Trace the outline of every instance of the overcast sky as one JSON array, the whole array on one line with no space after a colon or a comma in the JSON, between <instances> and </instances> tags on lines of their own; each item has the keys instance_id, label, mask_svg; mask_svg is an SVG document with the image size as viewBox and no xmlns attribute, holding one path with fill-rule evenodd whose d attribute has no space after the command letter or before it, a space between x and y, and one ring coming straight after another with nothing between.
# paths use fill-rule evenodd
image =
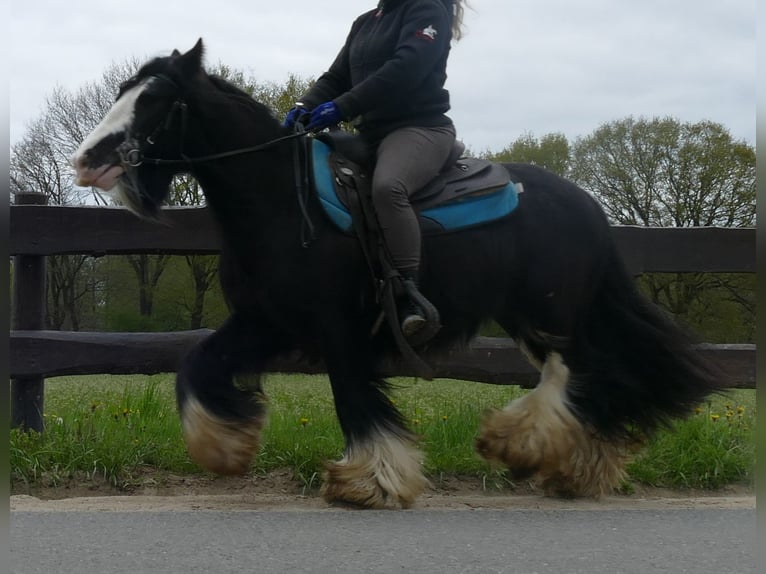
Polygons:
<instances>
[{"instance_id":1,"label":"overcast sky","mask_svg":"<svg viewBox=\"0 0 766 574\"><path fill-rule=\"evenodd\" d=\"M475 151L498 151L526 132L538 137L555 131L571 139L589 134L603 123L631 116L672 116L683 122L710 120L724 124L735 138L755 144L756 76L756 0L473 0L465 19L468 34L453 47L448 67L453 117L460 137ZM112 63L167 54L174 48L187 51L201 36L207 45L207 64L223 63L263 82L283 82L291 72L305 78L317 76L329 66L344 41L354 17L375 6L375 0L218 0L210 3L191 0L162 0L96 1L14 0L10 6L10 131L11 145L23 136L26 124L41 114L47 97L57 85L75 92L82 84L99 80L103 71Z\"/></svg>"}]
</instances>

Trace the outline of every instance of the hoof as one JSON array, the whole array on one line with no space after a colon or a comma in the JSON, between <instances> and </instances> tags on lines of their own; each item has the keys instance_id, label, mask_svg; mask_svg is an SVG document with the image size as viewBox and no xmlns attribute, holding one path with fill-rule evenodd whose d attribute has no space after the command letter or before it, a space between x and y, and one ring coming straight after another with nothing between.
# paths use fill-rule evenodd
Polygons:
<instances>
[{"instance_id":1,"label":"hoof","mask_svg":"<svg viewBox=\"0 0 766 574\"><path fill-rule=\"evenodd\" d=\"M558 418L556 425L547 425L535 415L503 410L489 413L482 424L479 438L476 442L476 451L487 460L500 462L507 467L515 479L531 478L549 496L567 497L598 497L611 493L625 477L624 467L628 459L627 449L600 439L581 425L573 416L567 421Z\"/></svg>"},{"instance_id":2,"label":"hoof","mask_svg":"<svg viewBox=\"0 0 766 574\"><path fill-rule=\"evenodd\" d=\"M323 477L324 481L320 493L328 503L348 505L361 508L378 509L384 508L390 503L398 504L403 508L409 508L428 485L428 481L422 473L422 454L412 445L410 440L400 438L389 433L378 432L364 442L349 447L346 456L338 462L328 464Z\"/></svg>"},{"instance_id":3,"label":"hoof","mask_svg":"<svg viewBox=\"0 0 766 574\"><path fill-rule=\"evenodd\" d=\"M532 477L547 495L569 497L598 497L609 493L621 483L625 476L624 467L629 457L628 446L619 441L607 442L586 426L573 414L566 402L565 390L568 379L568 370L557 354L551 354L543 369L541 382L536 389L527 395L512 402L502 410L490 411L484 418L476 444L476 451L487 460L499 462L507 466L514 477Z\"/></svg>"},{"instance_id":4,"label":"hoof","mask_svg":"<svg viewBox=\"0 0 766 574\"><path fill-rule=\"evenodd\" d=\"M259 447L261 431L265 421L265 415L241 422L229 422L211 413L197 400L191 397L182 408L181 419L184 439L190 456L200 466L212 472L223 475L234 475L243 474L247 472Z\"/></svg>"}]
</instances>

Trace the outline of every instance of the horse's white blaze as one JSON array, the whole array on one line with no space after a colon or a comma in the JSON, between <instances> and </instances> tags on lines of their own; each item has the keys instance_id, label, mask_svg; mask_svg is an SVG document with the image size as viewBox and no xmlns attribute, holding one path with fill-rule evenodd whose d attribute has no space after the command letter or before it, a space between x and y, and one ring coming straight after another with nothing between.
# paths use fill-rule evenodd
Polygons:
<instances>
[{"instance_id":1,"label":"horse's white blaze","mask_svg":"<svg viewBox=\"0 0 766 574\"><path fill-rule=\"evenodd\" d=\"M419 494L424 490L428 483L422 472L423 455L409 439L400 437L383 429L375 429L367 440L352 444L339 462L329 464L322 489L323 496L329 501L342 501L373 508L382 508L388 499L397 502L406 508L412 505Z\"/></svg>"},{"instance_id":2,"label":"horse's white blaze","mask_svg":"<svg viewBox=\"0 0 766 574\"><path fill-rule=\"evenodd\" d=\"M102 120L86 138L79 147L72 157L71 161L76 171L77 179L76 184L82 186L95 186L106 190L113 187L122 171L121 167L112 165L107 162L97 166L88 165L87 154L101 141L108 136L127 131L134 121L136 101L149 83L145 81L130 89L120 97Z\"/></svg>"}]
</instances>

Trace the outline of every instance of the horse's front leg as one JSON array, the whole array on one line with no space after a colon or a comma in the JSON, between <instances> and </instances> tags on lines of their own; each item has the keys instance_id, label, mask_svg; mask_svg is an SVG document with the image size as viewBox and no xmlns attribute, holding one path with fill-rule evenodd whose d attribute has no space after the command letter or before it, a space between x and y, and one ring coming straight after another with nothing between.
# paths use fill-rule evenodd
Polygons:
<instances>
[{"instance_id":1,"label":"horse's front leg","mask_svg":"<svg viewBox=\"0 0 766 574\"><path fill-rule=\"evenodd\" d=\"M185 441L191 458L203 468L219 474L241 474L247 471L260 444L260 432L266 420L266 398L261 389L259 375L266 360L277 352L276 337L258 331L254 319L236 313L230 317L220 329L193 348L185 358L177 374L176 397Z\"/></svg>"},{"instance_id":2,"label":"horse's front leg","mask_svg":"<svg viewBox=\"0 0 766 574\"><path fill-rule=\"evenodd\" d=\"M373 362L368 339L363 335L355 337L335 325L323 335L325 360L333 391L336 411L346 442L345 452L341 460L328 464L321 492L327 502L339 502L367 508L384 508L388 501L409 508L428 483L422 472L422 453L416 448L416 436L408 430L402 416L386 394L386 382L373 376Z\"/></svg>"}]
</instances>

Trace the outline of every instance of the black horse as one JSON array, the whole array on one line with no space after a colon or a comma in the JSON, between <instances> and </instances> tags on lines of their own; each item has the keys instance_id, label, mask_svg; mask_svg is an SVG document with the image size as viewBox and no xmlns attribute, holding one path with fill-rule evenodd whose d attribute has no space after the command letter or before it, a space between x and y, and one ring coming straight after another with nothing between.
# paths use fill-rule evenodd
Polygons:
<instances>
[{"instance_id":1,"label":"black horse","mask_svg":"<svg viewBox=\"0 0 766 574\"><path fill-rule=\"evenodd\" d=\"M257 449L266 411L258 376L275 356L296 351L322 358L328 372L346 447L342 460L328 464L322 489L325 499L378 508L392 501L409 507L426 485L415 437L387 395L385 381L378 375L381 360L395 350L389 330L370 335L380 311L359 240L332 225L314 195L296 196L292 135L267 108L230 84L203 71L201 41L188 52L152 59L124 84L114 106L73 157L79 184L119 190L127 206L141 216L156 218L175 174L190 171L199 181L224 240L219 274L232 313L223 326L188 354L177 374L177 401L189 454L203 467L222 474L246 472ZM627 458L653 430L688 411L718 387L716 372L700 358L686 333L640 295L622 263L603 212L585 190L534 165L508 164L505 168L525 187L515 211L497 221L456 232L425 235L421 290L440 312L443 327L430 346L465 343L487 319L494 319L515 339L541 374L536 390L485 417L475 446L483 457L501 461L514 472L535 477L547 493L568 496L601 496L620 483ZM307 220L314 224L314 241L305 243Z\"/></svg>"}]
</instances>

